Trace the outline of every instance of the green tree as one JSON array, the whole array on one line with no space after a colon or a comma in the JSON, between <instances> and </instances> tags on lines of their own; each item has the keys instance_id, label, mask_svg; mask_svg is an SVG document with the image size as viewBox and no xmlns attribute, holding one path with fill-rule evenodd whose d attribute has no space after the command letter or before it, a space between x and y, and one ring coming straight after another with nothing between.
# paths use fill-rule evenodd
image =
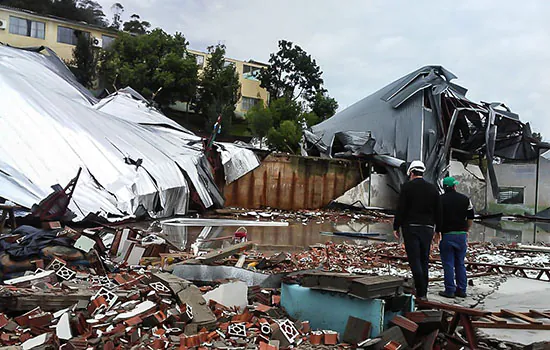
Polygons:
<instances>
[{"instance_id":1,"label":"green tree","mask_svg":"<svg viewBox=\"0 0 550 350\"><path fill-rule=\"evenodd\" d=\"M318 92L314 97L314 98L310 104L311 111L319 118L319 121L323 121L333 116L338 108L338 104L336 100L328 95L326 92Z\"/></svg>"},{"instance_id":2,"label":"green tree","mask_svg":"<svg viewBox=\"0 0 550 350\"><path fill-rule=\"evenodd\" d=\"M145 21L141 21L140 16L136 14L133 14L130 18L130 20L124 23L123 26L123 30L127 32L139 35L143 35L147 33L151 25L149 22Z\"/></svg>"},{"instance_id":3,"label":"green tree","mask_svg":"<svg viewBox=\"0 0 550 350\"><path fill-rule=\"evenodd\" d=\"M77 44L73 50L73 59L68 63L72 71L78 81L87 88L92 88L97 74L98 52L93 48L92 39L85 35L80 34L78 37Z\"/></svg>"},{"instance_id":4,"label":"green tree","mask_svg":"<svg viewBox=\"0 0 550 350\"><path fill-rule=\"evenodd\" d=\"M208 48L209 56L203 71L200 77L197 98L195 102L195 110L202 114L205 118L205 125L207 129L211 127L221 114L222 119L222 131L225 132L231 128L232 121L234 117L235 106L240 98L240 86L239 77L233 64L225 60L225 56L226 50L224 45L216 45Z\"/></svg>"},{"instance_id":5,"label":"green tree","mask_svg":"<svg viewBox=\"0 0 550 350\"><path fill-rule=\"evenodd\" d=\"M247 112L245 116L248 123L250 129L253 135L259 138L260 142L260 147L262 147L263 140L267 135L270 129L273 128L273 117L272 112L270 108L266 108L263 103L258 103L249 110Z\"/></svg>"},{"instance_id":6,"label":"green tree","mask_svg":"<svg viewBox=\"0 0 550 350\"><path fill-rule=\"evenodd\" d=\"M274 127L278 128L282 122L286 120L297 121L299 120L301 115L303 112L302 104L300 102L284 97L273 100L272 99L269 107L272 112L273 117L273 121Z\"/></svg>"},{"instance_id":7,"label":"green tree","mask_svg":"<svg viewBox=\"0 0 550 350\"><path fill-rule=\"evenodd\" d=\"M302 135L302 129L298 123L298 122L290 120L284 120L277 129L273 127L269 130L267 135L268 143L271 147L280 151L295 153L297 153Z\"/></svg>"},{"instance_id":8,"label":"green tree","mask_svg":"<svg viewBox=\"0 0 550 350\"><path fill-rule=\"evenodd\" d=\"M198 69L194 58L187 54L187 42L182 34L178 33L171 35L160 29L156 29L147 35L135 36L125 33L121 33L108 50L103 51L100 63L100 73L103 81L108 88L112 86L121 87L130 86L147 98L153 98L162 107L166 107L178 101L190 102L196 94L198 79L197 75Z\"/></svg>"},{"instance_id":9,"label":"green tree","mask_svg":"<svg viewBox=\"0 0 550 350\"><path fill-rule=\"evenodd\" d=\"M300 125L312 118L318 119L316 115L312 113L304 113L303 107L300 102L283 98L272 100L270 106L264 107L262 103L255 106L245 115L252 134L262 139L267 136L267 142L270 147L279 151L295 153L299 147L299 142L301 138L302 128Z\"/></svg>"},{"instance_id":10,"label":"green tree","mask_svg":"<svg viewBox=\"0 0 550 350\"><path fill-rule=\"evenodd\" d=\"M313 58L301 48L288 41L282 40L278 43L279 51L270 55L269 67L261 71L259 77L262 85L270 94L270 103L265 114L270 114L273 125L266 134L270 147L286 152L295 152L299 149L299 145L303 129L309 127L329 118L334 114L338 107L336 100L328 95L326 90L323 86L322 71ZM257 120L249 121L250 128L254 134L253 124Z\"/></svg>"},{"instance_id":11,"label":"green tree","mask_svg":"<svg viewBox=\"0 0 550 350\"><path fill-rule=\"evenodd\" d=\"M0 5L2 5L25 9L45 15L52 15L76 21L83 21L90 24L103 26L107 26L108 23L103 12L102 7L97 1L89 0L0 0Z\"/></svg>"},{"instance_id":12,"label":"green tree","mask_svg":"<svg viewBox=\"0 0 550 350\"><path fill-rule=\"evenodd\" d=\"M314 59L300 47L288 41L280 40L278 44L279 51L270 55L269 63L269 67L261 71L259 77L261 82L261 86L269 92L271 99L275 100L284 97L288 99L303 99L307 101L312 100L316 93L324 91L323 86L322 72Z\"/></svg>"}]
</instances>

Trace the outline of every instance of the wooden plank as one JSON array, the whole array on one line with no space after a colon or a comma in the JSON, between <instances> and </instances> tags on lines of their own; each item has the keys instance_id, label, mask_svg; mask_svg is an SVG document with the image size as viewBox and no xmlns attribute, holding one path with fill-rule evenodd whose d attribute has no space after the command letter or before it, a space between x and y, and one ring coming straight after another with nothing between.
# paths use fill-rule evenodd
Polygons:
<instances>
[{"instance_id":1,"label":"wooden plank","mask_svg":"<svg viewBox=\"0 0 550 350\"><path fill-rule=\"evenodd\" d=\"M419 306L433 308L443 310L451 311L465 314L470 316L474 316L481 317L491 314L490 312L484 310L464 307L452 304L449 304L438 302L422 300L416 300L416 302Z\"/></svg>"},{"instance_id":2,"label":"wooden plank","mask_svg":"<svg viewBox=\"0 0 550 350\"><path fill-rule=\"evenodd\" d=\"M435 330L424 338L423 342L421 344L423 350L431 350L434 348L435 340L436 340L439 333L439 330Z\"/></svg>"},{"instance_id":3,"label":"wooden plank","mask_svg":"<svg viewBox=\"0 0 550 350\"><path fill-rule=\"evenodd\" d=\"M530 323L533 324L542 324L542 321L534 319L524 314L510 310L506 309L502 309L501 312L506 315L509 316L517 318Z\"/></svg>"},{"instance_id":4,"label":"wooden plank","mask_svg":"<svg viewBox=\"0 0 550 350\"><path fill-rule=\"evenodd\" d=\"M491 322L473 321L472 324L475 328L480 328L503 329L508 329L529 330L550 330L550 324L542 324L520 323L499 323Z\"/></svg>"},{"instance_id":5,"label":"wooden plank","mask_svg":"<svg viewBox=\"0 0 550 350\"><path fill-rule=\"evenodd\" d=\"M494 322L499 323L507 323L507 320L498 316L492 315L487 315L486 318Z\"/></svg>"},{"instance_id":6,"label":"wooden plank","mask_svg":"<svg viewBox=\"0 0 550 350\"><path fill-rule=\"evenodd\" d=\"M469 345L471 349L476 349L478 348L477 343L477 339L474 328L472 324L472 322L469 316L461 312L460 316L460 320L467 338L468 342Z\"/></svg>"},{"instance_id":7,"label":"wooden plank","mask_svg":"<svg viewBox=\"0 0 550 350\"><path fill-rule=\"evenodd\" d=\"M547 313L535 310L529 310L529 313L535 315L539 317L547 318L550 319L550 313Z\"/></svg>"},{"instance_id":8,"label":"wooden plank","mask_svg":"<svg viewBox=\"0 0 550 350\"><path fill-rule=\"evenodd\" d=\"M187 264L209 264L216 261L223 259L230 256L252 248L254 244L253 242L244 242L235 245L229 246L229 247L213 251L204 255L204 256L194 259L188 260L183 263Z\"/></svg>"}]
</instances>

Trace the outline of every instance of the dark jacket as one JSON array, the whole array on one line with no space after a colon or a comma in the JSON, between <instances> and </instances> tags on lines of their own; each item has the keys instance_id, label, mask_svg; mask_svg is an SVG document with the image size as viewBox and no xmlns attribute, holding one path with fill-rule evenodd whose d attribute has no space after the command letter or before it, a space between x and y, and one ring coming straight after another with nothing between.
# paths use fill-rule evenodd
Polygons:
<instances>
[{"instance_id":1,"label":"dark jacket","mask_svg":"<svg viewBox=\"0 0 550 350\"><path fill-rule=\"evenodd\" d=\"M441 195L442 209L442 223L441 232L443 233L455 231L468 231L468 220L474 220L474 208L469 198L451 188L446 188L445 193Z\"/></svg>"},{"instance_id":2,"label":"dark jacket","mask_svg":"<svg viewBox=\"0 0 550 350\"><path fill-rule=\"evenodd\" d=\"M401 227L409 225L425 225L434 226L437 233L441 225L441 208L440 195L438 189L432 184L421 178L417 178L404 184L401 189L397 211L394 220L394 230L398 230Z\"/></svg>"}]
</instances>

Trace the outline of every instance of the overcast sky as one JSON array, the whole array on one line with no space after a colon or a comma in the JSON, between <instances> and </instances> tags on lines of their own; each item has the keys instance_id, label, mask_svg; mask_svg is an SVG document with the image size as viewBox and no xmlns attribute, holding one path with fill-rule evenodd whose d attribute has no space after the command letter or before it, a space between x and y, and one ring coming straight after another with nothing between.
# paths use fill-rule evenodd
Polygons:
<instances>
[{"instance_id":1,"label":"overcast sky","mask_svg":"<svg viewBox=\"0 0 550 350\"><path fill-rule=\"evenodd\" d=\"M469 97L475 101L503 101L525 121L530 121L534 131L541 131L546 140L550 140L549 111L543 104L550 96L550 1L542 0L513 1L509 0L416 1L364 0L278 0L274 1L242 0L121 0L125 8L124 18L136 13L146 20L170 33L182 32L190 43L191 48L201 50L219 42L226 43L228 57L244 60L252 59L267 62L271 52L277 51L277 41L282 38L296 43L313 56L322 69L325 86L343 109L396 79L422 66L433 64L444 66L458 77L455 82L467 88ZM106 14L111 17L112 0L100 0Z\"/></svg>"}]
</instances>

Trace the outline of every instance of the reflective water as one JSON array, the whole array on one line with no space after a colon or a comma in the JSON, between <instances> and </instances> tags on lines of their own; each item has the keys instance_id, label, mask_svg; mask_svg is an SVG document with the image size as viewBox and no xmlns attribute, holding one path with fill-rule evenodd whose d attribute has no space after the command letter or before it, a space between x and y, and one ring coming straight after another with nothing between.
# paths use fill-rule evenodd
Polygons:
<instances>
[{"instance_id":1,"label":"reflective water","mask_svg":"<svg viewBox=\"0 0 550 350\"><path fill-rule=\"evenodd\" d=\"M320 223L311 222L306 225L300 224L291 224L287 227L247 227L247 239L259 245L262 250L273 250L298 249L319 243L323 243L331 241L336 243L347 242L362 245L376 242L371 240L351 238L331 235L326 233L337 231L346 232L366 232L383 234L390 241L394 240L392 233L392 225L388 222L370 224L353 222L332 223L328 222ZM470 241L478 241L498 243L510 243L514 242L529 243L543 242L550 243L550 223L516 222L504 220L486 221L482 224L474 223L470 237ZM162 225L163 232L172 243L183 249L188 249L199 237L203 240L230 236L236 231L237 227L190 227ZM211 241L207 245L211 247L218 247L222 245L222 241Z\"/></svg>"}]
</instances>

